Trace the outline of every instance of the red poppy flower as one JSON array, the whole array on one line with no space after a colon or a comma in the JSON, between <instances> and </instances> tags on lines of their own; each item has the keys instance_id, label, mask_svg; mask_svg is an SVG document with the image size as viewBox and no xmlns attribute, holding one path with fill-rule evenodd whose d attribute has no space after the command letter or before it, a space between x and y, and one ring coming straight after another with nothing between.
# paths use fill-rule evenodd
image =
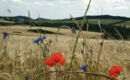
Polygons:
<instances>
[{"instance_id":1,"label":"red poppy flower","mask_svg":"<svg viewBox=\"0 0 130 80\"><path fill-rule=\"evenodd\" d=\"M113 78L117 78L119 73L123 70L122 66L112 66L110 70L109 77Z\"/></svg>"},{"instance_id":2,"label":"red poppy flower","mask_svg":"<svg viewBox=\"0 0 130 80\"><path fill-rule=\"evenodd\" d=\"M65 62L65 59L63 58L58 62L63 66Z\"/></svg>"},{"instance_id":3,"label":"red poppy flower","mask_svg":"<svg viewBox=\"0 0 130 80\"><path fill-rule=\"evenodd\" d=\"M50 66L51 67L52 67L57 63L51 59L49 59L45 58L44 60L46 64Z\"/></svg>"},{"instance_id":4,"label":"red poppy flower","mask_svg":"<svg viewBox=\"0 0 130 80\"><path fill-rule=\"evenodd\" d=\"M55 62L59 62L63 57L63 55L61 53L57 52L56 52L51 55L51 59L55 61Z\"/></svg>"},{"instance_id":5,"label":"red poppy flower","mask_svg":"<svg viewBox=\"0 0 130 80\"><path fill-rule=\"evenodd\" d=\"M59 62L62 66L64 65L65 61L65 59L64 59L62 54L58 52L56 52L52 54L50 59L45 59L47 58L44 59L45 63L51 67L53 67L55 64Z\"/></svg>"}]
</instances>

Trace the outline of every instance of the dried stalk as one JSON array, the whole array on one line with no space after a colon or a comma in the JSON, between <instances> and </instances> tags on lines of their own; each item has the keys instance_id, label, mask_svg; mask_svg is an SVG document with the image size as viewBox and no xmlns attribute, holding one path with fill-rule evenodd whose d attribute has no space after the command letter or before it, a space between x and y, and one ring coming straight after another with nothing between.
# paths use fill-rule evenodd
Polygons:
<instances>
[{"instance_id":1,"label":"dried stalk","mask_svg":"<svg viewBox=\"0 0 130 80\"><path fill-rule=\"evenodd\" d=\"M74 73L80 74L78 73L82 74L85 74L93 76L98 76L103 77L110 80L116 80L118 79L111 78L108 76L102 73L98 73L88 72L74 71L47 71L49 72L42 73L37 76L39 76L44 74L57 73L63 73L74 74L72 73L76 74Z\"/></svg>"}]
</instances>

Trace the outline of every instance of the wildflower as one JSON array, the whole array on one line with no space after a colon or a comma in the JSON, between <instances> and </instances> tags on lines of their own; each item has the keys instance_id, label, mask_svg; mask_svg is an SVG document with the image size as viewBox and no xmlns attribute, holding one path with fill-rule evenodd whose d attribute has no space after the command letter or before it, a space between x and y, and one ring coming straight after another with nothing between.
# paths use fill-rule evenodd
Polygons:
<instances>
[{"instance_id":1,"label":"wildflower","mask_svg":"<svg viewBox=\"0 0 130 80\"><path fill-rule=\"evenodd\" d=\"M86 71L86 70L88 66L89 65L84 65L80 67L81 70Z\"/></svg>"},{"instance_id":2,"label":"wildflower","mask_svg":"<svg viewBox=\"0 0 130 80\"><path fill-rule=\"evenodd\" d=\"M52 67L57 63L59 63L63 66L65 62L65 59L64 59L62 54L58 52L56 52L52 54L50 59L45 58L44 60L46 64L50 66L51 67Z\"/></svg>"},{"instance_id":3,"label":"wildflower","mask_svg":"<svg viewBox=\"0 0 130 80\"><path fill-rule=\"evenodd\" d=\"M46 36L43 36L43 39L39 37L35 40L34 39L33 43L38 43L38 42L46 39Z\"/></svg>"},{"instance_id":4,"label":"wildflower","mask_svg":"<svg viewBox=\"0 0 130 80\"><path fill-rule=\"evenodd\" d=\"M63 57L61 53L56 52L51 55L51 60L52 58L55 62L59 62Z\"/></svg>"},{"instance_id":5,"label":"wildflower","mask_svg":"<svg viewBox=\"0 0 130 80\"><path fill-rule=\"evenodd\" d=\"M3 35L5 39L8 35L8 33L7 32L3 32Z\"/></svg>"},{"instance_id":6,"label":"wildflower","mask_svg":"<svg viewBox=\"0 0 130 80\"><path fill-rule=\"evenodd\" d=\"M109 77L113 78L117 78L119 73L123 70L123 67L121 66L112 66L110 70Z\"/></svg>"},{"instance_id":7,"label":"wildflower","mask_svg":"<svg viewBox=\"0 0 130 80\"><path fill-rule=\"evenodd\" d=\"M68 69L65 70L70 71L69 67Z\"/></svg>"},{"instance_id":8,"label":"wildflower","mask_svg":"<svg viewBox=\"0 0 130 80\"><path fill-rule=\"evenodd\" d=\"M37 39L33 41L33 43L37 43L42 39L40 37L38 38Z\"/></svg>"},{"instance_id":9,"label":"wildflower","mask_svg":"<svg viewBox=\"0 0 130 80\"><path fill-rule=\"evenodd\" d=\"M27 76L26 75L25 80L29 80L29 77Z\"/></svg>"},{"instance_id":10,"label":"wildflower","mask_svg":"<svg viewBox=\"0 0 130 80\"><path fill-rule=\"evenodd\" d=\"M43 40L47 39L46 38L46 36L43 36Z\"/></svg>"},{"instance_id":11,"label":"wildflower","mask_svg":"<svg viewBox=\"0 0 130 80\"><path fill-rule=\"evenodd\" d=\"M66 63L65 68L66 71L70 71L71 69L70 64Z\"/></svg>"},{"instance_id":12,"label":"wildflower","mask_svg":"<svg viewBox=\"0 0 130 80\"><path fill-rule=\"evenodd\" d=\"M45 58L44 60L46 64L50 66L51 67L52 67L57 63L51 59L49 59Z\"/></svg>"}]
</instances>

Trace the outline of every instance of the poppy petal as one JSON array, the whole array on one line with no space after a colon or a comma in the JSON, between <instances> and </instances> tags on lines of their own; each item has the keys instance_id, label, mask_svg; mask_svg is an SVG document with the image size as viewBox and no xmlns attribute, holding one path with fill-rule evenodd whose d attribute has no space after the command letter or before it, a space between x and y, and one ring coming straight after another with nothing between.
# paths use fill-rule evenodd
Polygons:
<instances>
[{"instance_id":1,"label":"poppy petal","mask_svg":"<svg viewBox=\"0 0 130 80\"><path fill-rule=\"evenodd\" d=\"M117 71L118 73L122 71L123 70L122 66L117 66Z\"/></svg>"},{"instance_id":2,"label":"poppy petal","mask_svg":"<svg viewBox=\"0 0 130 80\"><path fill-rule=\"evenodd\" d=\"M111 73L110 72L109 77L113 78L117 78L118 76L118 74L116 73Z\"/></svg>"},{"instance_id":3,"label":"poppy petal","mask_svg":"<svg viewBox=\"0 0 130 80\"><path fill-rule=\"evenodd\" d=\"M57 52L56 52L51 55L51 59L55 61L55 62L59 62L63 57L63 55L61 53Z\"/></svg>"},{"instance_id":4,"label":"poppy petal","mask_svg":"<svg viewBox=\"0 0 130 80\"><path fill-rule=\"evenodd\" d=\"M57 63L51 59L49 59L45 58L44 60L46 64L50 66L51 67L52 67Z\"/></svg>"},{"instance_id":5,"label":"poppy petal","mask_svg":"<svg viewBox=\"0 0 130 80\"><path fill-rule=\"evenodd\" d=\"M123 70L123 67L121 66L112 66L110 70L109 77L113 78L117 78L119 73Z\"/></svg>"},{"instance_id":6,"label":"poppy petal","mask_svg":"<svg viewBox=\"0 0 130 80\"><path fill-rule=\"evenodd\" d=\"M65 59L63 58L58 62L63 66L65 62Z\"/></svg>"}]
</instances>

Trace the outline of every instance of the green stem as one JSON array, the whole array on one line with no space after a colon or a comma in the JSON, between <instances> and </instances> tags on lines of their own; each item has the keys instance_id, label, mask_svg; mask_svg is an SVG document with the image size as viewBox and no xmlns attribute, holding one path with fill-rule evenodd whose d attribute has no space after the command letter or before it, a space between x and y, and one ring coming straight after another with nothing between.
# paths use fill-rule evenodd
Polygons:
<instances>
[{"instance_id":1,"label":"green stem","mask_svg":"<svg viewBox=\"0 0 130 80\"><path fill-rule=\"evenodd\" d=\"M71 64L70 66L72 69L72 63L75 57L74 54L75 56L76 46L77 48L78 38L79 40L81 29L78 33L78 35L76 39L74 44L74 48L72 54Z\"/></svg>"}]
</instances>

